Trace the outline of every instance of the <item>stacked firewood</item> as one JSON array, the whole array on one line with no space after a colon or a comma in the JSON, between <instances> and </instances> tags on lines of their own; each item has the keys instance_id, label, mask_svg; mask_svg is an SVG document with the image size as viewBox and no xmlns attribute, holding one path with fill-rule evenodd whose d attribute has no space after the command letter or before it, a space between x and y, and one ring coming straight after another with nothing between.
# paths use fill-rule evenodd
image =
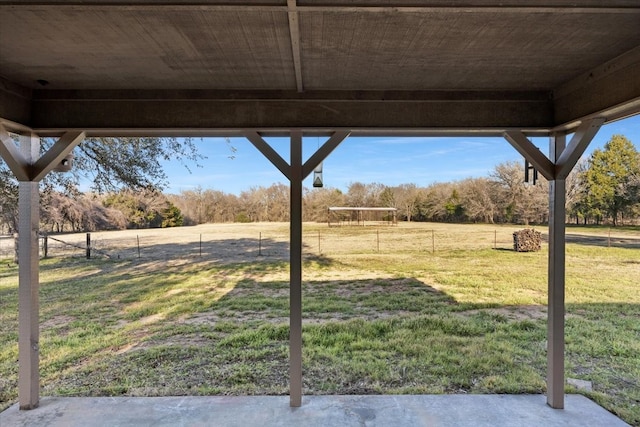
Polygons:
<instances>
[{"instance_id":1,"label":"stacked firewood","mask_svg":"<svg viewBox=\"0 0 640 427\"><path fill-rule=\"evenodd\" d=\"M531 229L522 229L524 230L517 231L513 233L514 243L514 250L518 252L524 252L541 251L541 233L535 230Z\"/></svg>"}]
</instances>

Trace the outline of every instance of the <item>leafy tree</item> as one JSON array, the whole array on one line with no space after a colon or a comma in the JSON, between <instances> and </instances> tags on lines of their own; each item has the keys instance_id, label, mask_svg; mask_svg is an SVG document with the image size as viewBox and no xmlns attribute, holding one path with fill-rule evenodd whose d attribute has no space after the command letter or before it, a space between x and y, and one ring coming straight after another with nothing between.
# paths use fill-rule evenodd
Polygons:
<instances>
[{"instance_id":1,"label":"leafy tree","mask_svg":"<svg viewBox=\"0 0 640 427\"><path fill-rule=\"evenodd\" d=\"M183 225L184 219L181 212L177 206L170 202L169 201L167 207L163 213L162 227L177 227Z\"/></svg>"},{"instance_id":2,"label":"leafy tree","mask_svg":"<svg viewBox=\"0 0 640 427\"><path fill-rule=\"evenodd\" d=\"M110 193L105 199L103 204L107 207L117 209L123 213L128 223L127 228L157 228L165 226L166 214L168 213L174 217L173 222L179 221L176 215L181 214L179 210L175 211L170 210L172 205L162 193L151 190L136 192L129 190L124 190L117 193Z\"/></svg>"},{"instance_id":3,"label":"leafy tree","mask_svg":"<svg viewBox=\"0 0 640 427\"><path fill-rule=\"evenodd\" d=\"M615 227L620 219L624 220L624 214L630 211L633 205L637 204L637 177L640 173L640 155L632 143L625 137L621 135L613 135L611 139L607 142L602 150L598 149L593 152L589 160L589 165L581 178L584 184L583 195L580 205L584 216L609 217Z\"/></svg>"},{"instance_id":4,"label":"leafy tree","mask_svg":"<svg viewBox=\"0 0 640 427\"><path fill-rule=\"evenodd\" d=\"M41 182L42 206L46 214L48 201L55 199L54 192L66 195L72 200L76 200L78 196L77 187L81 181L89 181L93 190L99 193L119 190L125 188L136 190L160 190L167 185L167 176L162 168L161 161L173 159L183 163L186 167L185 161L196 162L203 158L197 151L196 147L191 139L164 138L86 138L74 151L74 166L71 173L61 174L51 173ZM4 163L0 161L0 221L11 229L17 229L17 182ZM55 142L50 139L42 139L43 152Z\"/></svg>"},{"instance_id":5,"label":"leafy tree","mask_svg":"<svg viewBox=\"0 0 640 427\"><path fill-rule=\"evenodd\" d=\"M234 221L240 223L248 223L252 222L248 215L244 212L239 212L241 213L237 214Z\"/></svg>"},{"instance_id":6,"label":"leafy tree","mask_svg":"<svg viewBox=\"0 0 640 427\"><path fill-rule=\"evenodd\" d=\"M49 174L50 180L55 184L62 187L77 186L81 180L88 180L91 184L93 190L99 193L110 191L115 191L125 188L137 190L147 189L161 190L168 184L166 175L162 167L161 161L174 160L181 162L186 166L185 161L196 162L203 158L198 152L196 147L191 139L166 138L149 137L145 138L86 138L74 151L74 166L70 174ZM43 140L44 150L54 142L50 140Z\"/></svg>"},{"instance_id":7,"label":"leafy tree","mask_svg":"<svg viewBox=\"0 0 640 427\"><path fill-rule=\"evenodd\" d=\"M0 222L7 227L9 232L16 231L18 226L18 185L9 169L5 167L3 161L0 165Z\"/></svg>"},{"instance_id":8,"label":"leafy tree","mask_svg":"<svg viewBox=\"0 0 640 427\"><path fill-rule=\"evenodd\" d=\"M444 206L448 216L448 219L454 221L458 221L462 219L463 214L464 210L464 206L460 202L460 197L457 189L454 188L449 198L446 202Z\"/></svg>"}]
</instances>

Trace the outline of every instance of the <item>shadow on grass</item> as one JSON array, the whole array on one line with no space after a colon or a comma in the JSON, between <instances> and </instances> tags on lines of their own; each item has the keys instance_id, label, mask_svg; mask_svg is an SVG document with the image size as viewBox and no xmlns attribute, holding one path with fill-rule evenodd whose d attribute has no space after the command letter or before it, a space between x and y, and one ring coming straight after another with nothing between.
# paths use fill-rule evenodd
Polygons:
<instances>
[{"instance_id":1,"label":"shadow on grass","mask_svg":"<svg viewBox=\"0 0 640 427\"><path fill-rule=\"evenodd\" d=\"M51 261L41 260L40 271L46 271L55 269L64 264L74 263L75 265L95 263L96 268L121 264L126 266L133 265L138 265L142 268L149 264L171 261L184 262L188 261L209 264L240 264L250 262L264 262L289 261L289 243L267 238L261 239L242 238L217 241L186 243L169 243L145 245L141 243L139 253L137 247L108 247L102 246L101 251L109 254L110 259L97 254L88 261L83 252L73 256L49 257ZM307 257L325 266L330 266L333 260L318 254ZM311 250L308 246L303 244L303 252Z\"/></svg>"},{"instance_id":2,"label":"shadow on grass","mask_svg":"<svg viewBox=\"0 0 640 427\"><path fill-rule=\"evenodd\" d=\"M592 246L621 248L634 249L640 249L640 238L630 237L615 237L588 235L566 234L566 242L575 244ZM543 241L548 242L548 234L542 234Z\"/></svg>"},{"instance_id":3,"label":"shadow on grass","mask_svg":"<svg viewBox=\"0 0 640 427\"><path fill-rule=\"evenodd\" d=\"M50 272L66 266L81 267L78 277L44 281L41 293L43 376L45 392L56 395L128 395L287 394L288 388L289 289L287 256L256 255L255 240L241 239L224 249L231 252L226 259L213 244L195 259L193 245L159 245L148 248L148 257L118 260L47 260L42 271ZM351 280L341 277L303 281L303 356L305 393L322 394L451 393L544 393L546 318L543 306L509 306L497 303L461 303L452 296L414 277L387 277ZM567 304L567 375L597 381L595 394L607 408L635 422L640 416L633 402L637 378L637 320L640 314L638 304ZM328 257L306 256L307 267L320 275L335 262ZM5 399L15 399L16 376L14 371L0 373L8 377ZM275 254L288 249L286 244L272 241ZM169 258L169 253L191 252L187 257ZM62 358L50 355L61 349ZM10 296L2 291L0 299Z\"/></svg>"},{"instance_id":4,"label":"shadow on grass","mask_svg":"<svg viewBox=\"0 0 640 427\"><path fill-rule=\"evenodd\" d=\"M222 240L197 241L189 243L174 243L148 244L141 240L139 246L133 245L119 245L115 242L104 241L99 250L108 254L111 259L134 259L151 260L190 259L195 260L202 259L223 262L240 262L254 260L258 257L287 259L289 251L289 242L279 241L269 238L258 239L252 238L231 238ZM100 254L95 255L100 258Z\"/></svg>"}]
</instances>

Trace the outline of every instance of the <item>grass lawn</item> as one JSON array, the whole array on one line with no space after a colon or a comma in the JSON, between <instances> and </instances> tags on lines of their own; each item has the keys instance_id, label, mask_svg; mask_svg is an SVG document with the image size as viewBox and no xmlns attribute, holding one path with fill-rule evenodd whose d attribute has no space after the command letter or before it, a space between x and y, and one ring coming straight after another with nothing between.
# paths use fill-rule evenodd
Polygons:
<instances>
[{"instance_id":1,"label":"grass lawn","mask_svg":"<svg viewBox=\"0 0 640 427\"><path fill-rule=\"evenodd\" d=\"M303 378L305 394L545 393L546 365L547 248L535 253L516 253L510 250L510 233L520 227L402 223L395 227L353 227L329 228L320 224L305 224L305 258L303 274ZM140 259L137 255L87 260L80 257L55 257L41 261L40 317L42 394L62 396L120 396L288 394L288 299L287 224L225 225L171 230L147 244ZM566 377L592 381L593 392L581 392L634 426L640 423L640 229L628 228L612 231L612 248L606 228L569 228L567 233L575 237L567 246ZM17 400L17 266L3 260L0 273L0 411ZM188 243L170 243L189 233L209 236L201 257ZM254 246L260 232L260 256Z\"/></svg>"}]
</instances>

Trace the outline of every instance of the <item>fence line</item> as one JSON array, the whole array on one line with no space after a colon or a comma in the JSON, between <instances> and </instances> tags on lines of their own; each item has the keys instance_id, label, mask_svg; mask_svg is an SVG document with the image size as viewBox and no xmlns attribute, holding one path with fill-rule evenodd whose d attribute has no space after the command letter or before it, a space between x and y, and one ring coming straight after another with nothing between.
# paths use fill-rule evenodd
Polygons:
<instances>
[{"instance_id":1,"label":"fence line","mask_svg":"<svg viewBox=\"0 0 640 427\"><path fill-rule=\"evenodd\" d=\"M284 227L274 230L268 228L249 227L241 232L218 233L214 231L189 234L189 229L183 228L166 231L144 230L68 234L42 237L41 257L79 257L97 254L110 258L147 259L198 258L204 259L245 261L261 256L287 260L289 255L289 236ZM492 229L475 230L471 227L438 225L433 228L417 228L409 230L395 227L333 227L324 229L315 227L303 232L303 252L309 255L334 256L363 253L391 254L414 253L434 254L458 250L477 250L482 249L513 250L513 232L523 227L504 227ZM604 247L640 247L640 236L622 237L611 236L611 232L598 235L567 235L568 242L596 245ZM0 236L0 258L11 258L15 255L14 236Z\"/></svg>"}]
</instances>

